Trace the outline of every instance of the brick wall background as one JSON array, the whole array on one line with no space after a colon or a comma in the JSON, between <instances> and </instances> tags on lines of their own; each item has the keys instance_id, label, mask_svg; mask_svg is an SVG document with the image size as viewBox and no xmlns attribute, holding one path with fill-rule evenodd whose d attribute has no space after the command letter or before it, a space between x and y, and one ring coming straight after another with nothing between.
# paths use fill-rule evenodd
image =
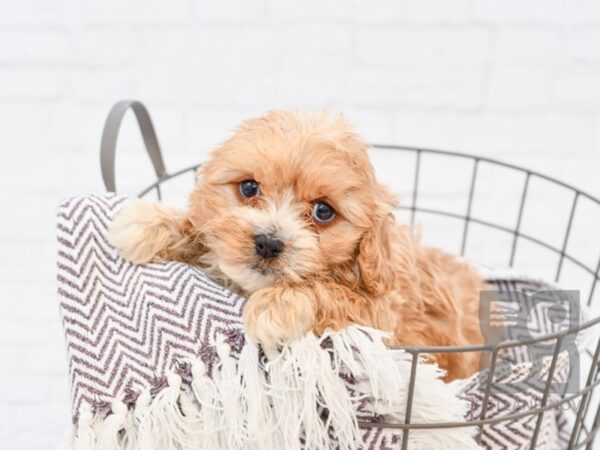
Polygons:
<instances>
[{"instance_id":1,"label":"brick wall background","mask_svg":"<svg viewBox=\"0 0 600 450\"><path fill-rule=\"evenodd\" d=\"M201 160L208 149L224 137L240 119L278 107L329 108L343 110L368 140L472 152L521 164L572 183L600 196L600 2L591 0L374 0L305 0L301 2L270 0L172 0L165 2L154 0L0 0L0 196L3 214L0 223L0 302L0 439L2 449L55 448L68 421L66 367L54 285L54 209L61 196L102 190L97 152L103 121L111 105L120 98L137 98L149 105L163 145L167 167L173 169ZM117 181L124 192L135 192L152 178L131 118L124 124L119 151ZM599 216L584 216L587 231L579 233L576 240L591 250L590 261L597 261ZM393 184L405 181L388 155L373 155L382 177ZM542 226L552 222L554 199L547 193L540 204ZM442 195L430 197L439 204L464 198L464 188L447 188ZM508 178L498 177L488 191L497 196L516 189ZM433 164L434 180L444 181L458 167Z\"/></svg>"}]
</instances>

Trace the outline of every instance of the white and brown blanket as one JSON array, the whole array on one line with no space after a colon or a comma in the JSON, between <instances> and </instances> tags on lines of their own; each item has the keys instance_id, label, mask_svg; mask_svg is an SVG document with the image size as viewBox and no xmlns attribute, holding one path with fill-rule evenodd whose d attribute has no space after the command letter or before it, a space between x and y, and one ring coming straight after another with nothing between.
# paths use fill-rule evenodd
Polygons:
<instances>
[{"instance_id":1,"label":"white and brown blanket","mask_svg":"<svg viewBox=\"0 0 600 450\"><path fill-rule=\"evenodd\" d=\"M383 332L357 327L319 337L309 334L275 354L265 355L259 347L245 340L240 316L245 300L215 283L196 268L174 262L136 266L122 260L103 238L112 217L127 198L109 194L70 198L61 204L58 213L58 292L66 339L74 428L65 445L83 449L239 449L400 448L403 433L397 429L361 428L358 421L404 421L411 356L403 352L387 350L382 343ZM440 371L431 364L419 364L411 418L412 423L452 422L479 418L483 396L480 380L485 380L485 374L460 383L446 384L440 380ZM410 449L479 448L473 437L478 430L467 427L432 430L411 430L408 436ZM531 437L536 420L528 417L483 427L480 444L486 448L521 448ZM542 395L536 390L518 392L500 388L492 389L487 418L514 412L517 405L529 406ZM562 448L561 431L567 426L563 414L545 413L537 448ZM490 280L499 289L531 289L535 282L511 280ZM516 376L529 366L523 360L503 376Z\"/></svg>"}]
</instances>

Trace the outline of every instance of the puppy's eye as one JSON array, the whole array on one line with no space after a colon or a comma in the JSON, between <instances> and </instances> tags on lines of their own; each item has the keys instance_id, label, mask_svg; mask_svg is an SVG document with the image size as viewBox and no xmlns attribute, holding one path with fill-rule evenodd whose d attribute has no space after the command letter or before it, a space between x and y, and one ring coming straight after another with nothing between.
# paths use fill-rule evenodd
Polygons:
<instances>
[{"instance_id":1,"label":"puppy's eye","mask_svg":"<svg viewBox=\"0 0 600 450\"><path fill-rule=\"evenodd\" d=\"M335 211L330 205L323 201L319 201L313 205L312 214L313 219L317 222L321 224L325 224L331 222L335 217Z\"/></svg>"},{"instance_id":2,"label":"puppy's eye","mask_svg":"<svg viewBox=\"0 0 600 450\"><path fill-rule=\"evenodd\" d=\"M238 188L241 195L246 198L251 198L260 195L260 188L258 183L254 180L245 180L240 183Z\"/></svg>"}]
</instances>

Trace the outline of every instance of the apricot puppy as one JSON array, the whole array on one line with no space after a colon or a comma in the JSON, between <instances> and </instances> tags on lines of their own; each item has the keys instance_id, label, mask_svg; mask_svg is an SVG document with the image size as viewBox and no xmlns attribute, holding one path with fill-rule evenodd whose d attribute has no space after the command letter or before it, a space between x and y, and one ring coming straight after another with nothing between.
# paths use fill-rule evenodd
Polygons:
<instances>
[{"instance_id":1,"label":"apricot puppy","mask_svg":"<svg viewBox=\"0 0 600 450\"><path fill-rule=\"evenodd\" d=\"M396 224L393 214L395 199L387 189L376 181L373 168L367 156L366 145L341 116L324 113L310 114L287 111L273 111L264 116L245 121L232 137L216 148L199 171L199 182L190 197L188 211L177 211L158 204L135 202L124 207L113 222L108 239L126 259L141 264L153 261L176 260L200 266L212 277L247 297L243 318L248 336L264 346L277 346L310 330L320 333L327 328L339 329L353 322L391 331L395 337L388 344L403 345L460 345L482 343L478 319L478 293L483 281L471 267L442 251L421 246L406 226ZM479 357L476 353L431 355L448 373L447 380L465 377L478 370Z\"/></svg>"}]
</instances>

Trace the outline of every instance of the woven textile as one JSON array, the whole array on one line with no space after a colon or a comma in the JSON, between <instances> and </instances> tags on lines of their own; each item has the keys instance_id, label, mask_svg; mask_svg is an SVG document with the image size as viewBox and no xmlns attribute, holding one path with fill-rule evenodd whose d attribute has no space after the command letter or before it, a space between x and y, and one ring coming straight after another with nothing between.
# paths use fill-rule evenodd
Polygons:
<instances>
[{"instance_id":1,"label":"woven textile","mask_svg":"<svg viewBox=\"0 0 600 450\"><path fill-rule=\"evenodd\" d=\"M200 361L205 374L210 377L217 367L222 370L222 361L230 356L237 360L245 345L241 317L244 299L213 282L198 269L175 262L137 266L128 263L118 256L103 237L112 218L126 198L108 194L73 198L63 201L58 212L58 292L66 339L74 423L78 423L82 405L91 405L93 413L110 415L115 412L114 398L131 411L143 392L154 398L172 384L171 373L179 375L184 390L192 388L194 368L189 361ZM520 448L527 444L535 426L535 419L529 418L483 427L482 444L487 448ZM517 393L511 389L492 389L487 417L514 412L515 403L531 406L531 401L539 401L541 394L534 389ZM560 433L567 426L565 417L551 411L545 415L537 448L561 448ZM460 396L470 404L467 418L477 418L481 410L483 374L455 385L454 389L461 388ZM364 448L398 448L402 433L388 430L364 429L361 437ZM489 280L499 291L499 295L510 289L536 289L541 287L525 280ZM356 409L360 418L379 421L394 418L394 414L386 416L366 401ZM519 353L519 362L503 375L508 382L531 364ZM348 375L344 381L350 391L358 389L358 382ZM544 323L539 323L539 330L543 334L547 329ZM564 358L560 362L558 373L566 366ZM219 351L222 347L227 349L226 356Z\"/></svg>"}]
</instances>

